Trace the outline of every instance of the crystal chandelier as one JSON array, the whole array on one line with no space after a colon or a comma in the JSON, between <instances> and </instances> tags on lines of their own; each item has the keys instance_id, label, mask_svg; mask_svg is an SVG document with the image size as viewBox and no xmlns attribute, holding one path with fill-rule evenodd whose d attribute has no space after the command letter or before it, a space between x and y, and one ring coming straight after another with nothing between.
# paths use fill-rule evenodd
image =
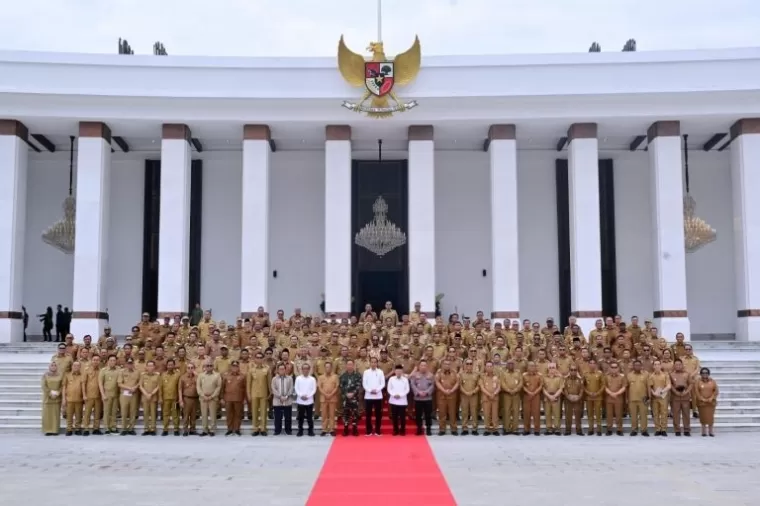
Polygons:
<instances>
[{"instance_id":1,"label":"crystal chandelier","mask_svg":"<svg viewBox=\"0 0 760 506\"><path fill-rule=\"evenodd\" d=\"M355 244L366 249L380 257L384 257L383 256L406 243L406 235L395 225L387 219L388 205L382 196L378 196L372 207L374 216L373 220L366 224L355 236Z\"/></svg>"},{"instance_id":2,"label":"crystal chandelier","mask_svg":"<svg viewBox=\"0 0 760 506\"><path fill-rule=\"evenodd\" d=\"M73 170L74 136L70 136L70 145L69 189L68 196L64 199L63 206L63 218L57 221L46 230L42 235L42 240L47 244L66 254L73 254L75 247L75 229L76 201L73 195Z\"/></svg>"},{"instance_id":3,"label":"crystal chandelier","mask_svg":"<svg viewBox=\"0 0 760 506\"><path fill-rule=\"evenodd\" d=\"M696 203L694 199L690 194L689 187L688 143L688 135L683 135L683 145L685 169L685 186L686 194L684 198L683 213L684 211L684 226L685 248L687 253L692 253L704 246L716 240L717 234L716 230L706 222L696 215Z\"/></svg>"}]
</instances>

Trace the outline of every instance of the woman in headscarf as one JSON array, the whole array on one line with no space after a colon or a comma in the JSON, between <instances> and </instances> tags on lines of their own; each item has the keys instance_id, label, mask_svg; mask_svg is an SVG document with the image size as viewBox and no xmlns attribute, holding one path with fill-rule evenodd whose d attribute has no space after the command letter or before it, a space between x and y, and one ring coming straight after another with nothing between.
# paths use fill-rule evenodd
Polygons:
<instances>
[{"instance_id":1,"label":"woman in headscarf","mask_svg":"<svg viewBox=\"0 0 760 506\"><path fill-rule=\"evenodd\" d=\"M63 376L63 371L59 371L56 362L51 362L47 372L43 375L41 383L42 391L42 431L45 436L58 436L60 428L62 395Z\"/></svg>"},{"instance_id":2,"label":"woman in headscarf","mask_svg":"<svg viewBox=\"0 0 760 506\"><path fill-rule=\"evenodd\" d=\"M714 423L714 417L719 391L717 384L711 377L709 368L703 367L700 371L700 377L695 383L693 388L699 415L700 423L702 427L702 437L709 436L714 437L713 427Z\"/></svg>"}]
</instances>

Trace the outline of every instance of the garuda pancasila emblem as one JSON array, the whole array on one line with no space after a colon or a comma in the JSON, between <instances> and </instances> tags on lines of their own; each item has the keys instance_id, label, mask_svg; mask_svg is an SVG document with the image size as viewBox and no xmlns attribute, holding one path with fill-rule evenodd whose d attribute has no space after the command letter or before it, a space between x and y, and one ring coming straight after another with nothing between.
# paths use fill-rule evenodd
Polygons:
<instances>
[{"instance_id":1,"label":"garuda pancasila emblem","mask_svg":"<svg viewBox=\"0 0 760 506\"><path fill-rule=\"evenodd\" d=\"M417 106L417 101L402 102L394 92L395 85L407 85L417 77L421 63L421 49L419 38L415 36L415 41L411 48L391 59L386 57L382 42L371 42L366 50L373 55L367 59L349 49L341 36L338 49L338 67L346 83L356 87L365 87L365 91L360 101L356 103L344 101L343 106L352 111L366 113L369 117L381 118L390 117L396 112L402 112Z\"/></svg>"}]
</instances>

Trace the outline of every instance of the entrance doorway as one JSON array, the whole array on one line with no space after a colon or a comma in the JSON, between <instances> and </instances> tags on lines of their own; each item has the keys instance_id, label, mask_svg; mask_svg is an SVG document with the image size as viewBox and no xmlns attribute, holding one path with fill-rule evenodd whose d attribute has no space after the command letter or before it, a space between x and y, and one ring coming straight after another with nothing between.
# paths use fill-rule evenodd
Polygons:
<instances>
[{"instance_id":1,"label":"entrance doorway","mask_svg":"<svg viewBox=\"0 0 760 506\"><path fill-rule=\"evenodd\" d=\"M370 244L369 248L356 244L356 235L376 218L376 208L373 209L380 196L387 207L387 220L405 234L408 226L408 185L406 160L372 161L354 160L352 172L352 265L353 295L352 313L357 314L363 311L365 304L371 304L376 314L382 310L386 301L390 301L399 314L408 313L408 247L405 243L387 252L379 251Z\"/></svg>"}]
</instances>

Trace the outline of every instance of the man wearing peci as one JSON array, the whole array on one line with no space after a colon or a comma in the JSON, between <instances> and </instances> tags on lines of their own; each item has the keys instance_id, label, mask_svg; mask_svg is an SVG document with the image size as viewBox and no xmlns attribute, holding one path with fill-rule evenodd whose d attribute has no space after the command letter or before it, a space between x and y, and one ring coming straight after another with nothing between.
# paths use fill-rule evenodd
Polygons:
<instances>
[{"instance_id":1,"label":"man wearing peci","mask_svg":"<svg viewBox=\"0 0 760 506\"><path fill-rule=\"evenodd\" d=\"M314 430L313 409L314 411L314 397L317 391L317 386L315 378L311 375L310 366L307 362L301 365L302 374L296 378L294 388L296 396L297 409L298 437L303 436L303 425L305 420L308 428L308 435L313 437L315 435Z\"/></svg>"},{"instance_id":2,"label":"man wearing peci","mask_svg":"<svg viewBox=\"0 0 760 506\"><path fill-rule=\"evenodd\" d=\"M387 387L393 427L393 435L396 436L406 436L406 412L408 400L408 395L410 391L409 380L403 375L403 366L399 364L395 366L394 375L389 378Z\"/></svg>"},{"instance_id":3,"label":"man wearing peci","mask_svg":"<svg viewBox=\"0 0 760 506\"><path fill-rule=\"evenodd\" d=\"M383 388L385 387L385 376L382 370L378 369L378 360L375 356L370 359L370 368L364 371L362 382L364 392L366 420L366 436L372 435L381 436L380 432L382 411ZM372 422L373 413L374 415L374 428Z\"/></svg>"}]
</instances>

